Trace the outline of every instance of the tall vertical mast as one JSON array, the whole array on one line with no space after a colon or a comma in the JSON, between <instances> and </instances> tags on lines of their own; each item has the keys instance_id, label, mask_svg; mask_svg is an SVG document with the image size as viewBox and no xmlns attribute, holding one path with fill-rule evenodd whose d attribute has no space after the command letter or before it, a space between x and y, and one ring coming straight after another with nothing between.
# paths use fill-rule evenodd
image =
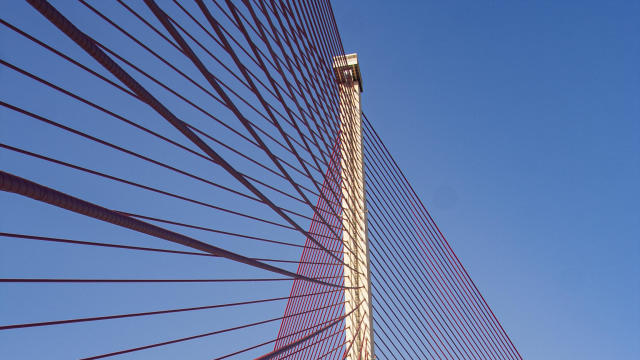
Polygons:
<instances>
[{"instance_id":1,"label":"tall vertical mast","mask_svg":"<svg viewBox=\"0 0 640 360\"><path fill-rule=\"evenodd\" d=\"M345 247L344 266L345 287L354 289L345 289L345 313L350 315L346 317L346 327L345 334L348 351L346 358L352 360L373 358L373 342L368 241L367 240L367 213L365 200L362 125L360 102L360 94L362 90L362 82L356 53L335 57L333 64L338 84L340 101L340 141L341 161L343 242Z\"/></svg>"}]
</instances>

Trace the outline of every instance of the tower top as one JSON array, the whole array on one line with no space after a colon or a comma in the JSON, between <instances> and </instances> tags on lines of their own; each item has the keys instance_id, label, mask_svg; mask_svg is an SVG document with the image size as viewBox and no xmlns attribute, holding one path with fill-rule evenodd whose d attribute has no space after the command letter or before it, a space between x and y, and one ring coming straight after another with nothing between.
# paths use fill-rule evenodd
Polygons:
<instances>
[{"instance_id":1,"label":"tower top","mask_svg":"<svg viewBox=\"0 0 640 360\"><path fill-rule=\"evenodd\" d=\"M333 58L333 67L335 71L338 83L343 84L351 84L354 82L358 83L360 92L363 91L361 74L359 66L357 53L351 53L353 54L339 55Z\"/></svg>"}]
</instances>

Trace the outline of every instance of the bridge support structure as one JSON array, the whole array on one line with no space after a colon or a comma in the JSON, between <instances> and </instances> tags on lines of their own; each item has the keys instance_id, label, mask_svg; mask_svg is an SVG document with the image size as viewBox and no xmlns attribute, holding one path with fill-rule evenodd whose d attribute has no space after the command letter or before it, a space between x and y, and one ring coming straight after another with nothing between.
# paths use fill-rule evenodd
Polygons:
<instances>
[{"instance_id":1,"label":"bridge support structure","mask_svg":"<svg viewBox=\"0 0 640 360\"><path fill-rule=\"evenodd\" d=\"M357 54L342 55L333 58L333 67L336 74L340 103L340 165L342 200L342 218L344 251L344 283L347 288L345 292L345 314L349 314L345 319L346 360L374 359L374 352L371 303L371 287L367 230L367 212L365 198L365 192L362 121L360 102L362 89L362 83Z\"/></svg>"}]
</instances>

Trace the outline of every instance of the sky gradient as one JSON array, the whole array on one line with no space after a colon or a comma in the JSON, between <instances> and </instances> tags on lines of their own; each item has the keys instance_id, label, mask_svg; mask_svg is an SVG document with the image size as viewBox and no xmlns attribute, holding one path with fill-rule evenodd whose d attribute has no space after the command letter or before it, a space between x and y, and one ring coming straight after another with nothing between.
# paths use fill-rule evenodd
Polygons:
<instances>
[{"instance_id":1,"label":"sky gradient","mask_svg":"<svg viewBox=\"0 0 640 360\"><path fill-rule=\"evenodd\" d=\"M640 105L639 48L640 3L633 1L590 1L394 2L375 1L369 2L333 2L346 52L358 52L364 84L363 107L423 200L525 359L628 359L640 357Z\"/></svg>"}]
</instances>

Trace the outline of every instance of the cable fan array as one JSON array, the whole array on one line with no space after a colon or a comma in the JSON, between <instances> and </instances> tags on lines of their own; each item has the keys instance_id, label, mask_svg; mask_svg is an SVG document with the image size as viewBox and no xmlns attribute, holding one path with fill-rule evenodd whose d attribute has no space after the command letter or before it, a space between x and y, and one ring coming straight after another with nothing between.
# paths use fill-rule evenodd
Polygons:
<instances>
[{"instance_id":1,"label":"cable fan array","mask_svg":"<svg viewBox=\"0 0 640 360\"><path fill-rule=\"evenodd\" d=\"M522 359L368 120L363 122L364 164L344 164L345 153L360 151L342 129L355 126L354 98L341 99L334 68L345 65L344 51L330 1L257 0L73 1L26 0L0 4L2 85L0 104L0 203L3 214L0 225L0 358L43 358L344 359L357 344L345 334L360 336L369 330L345 321L363 303L345 305L346 292L359 289L345 284L345 269L355 271L347 258L363 251L343 244L344 223L352 221L344 212L345 177L364 170L365 177L376 359ZM375 357L362 349L360 359Z\"/></svg>"},{"instance_id":2,"label":"cable fan array","mask_svg":"<svg viewBox=\"0 0 640 360\"><path fill-rule=\"evenodd\" d=\"M383 358L422 359L523 359L471 279L433 219L366 116L363 124L368 217L369 240L371 252L373 313L376 324L374 328L377 353Z\"/></svg>"}]
</instances>

